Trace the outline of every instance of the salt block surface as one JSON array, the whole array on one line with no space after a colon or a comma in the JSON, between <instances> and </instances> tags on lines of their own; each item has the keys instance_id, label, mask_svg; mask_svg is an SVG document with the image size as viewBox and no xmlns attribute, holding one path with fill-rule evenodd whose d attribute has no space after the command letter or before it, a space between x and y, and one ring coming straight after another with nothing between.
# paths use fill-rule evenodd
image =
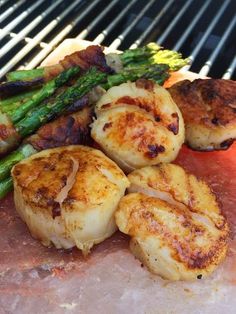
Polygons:
<instances>
[{"instance_id":1,"label":"salt block surface","mask_svg":"<svg viewBox=\"0 0 236 314\"><path fill-rule=\"evenodd\" d=\"M12 195L1 201L0 208L0 313L111 313L153 313L157 314L170 313L220 313L235 313L236 303L236 243L234 237L235 233L236 211L235 201L236 189L236 163L235 159L236 149L236 144L226 151L218 152L195 152L185 147L181 151L176 162L199 177L207 181L217 196L223 211L231 226L232 233L228 255L224 263L210 277L192 282L169 282L149 273L130 252L128 246L129 238L119 232L93 249L89 257L85 259L77 249L67 251L45 248L29 234L28 230L15 211Z\"/></svg>"}]
</instances>

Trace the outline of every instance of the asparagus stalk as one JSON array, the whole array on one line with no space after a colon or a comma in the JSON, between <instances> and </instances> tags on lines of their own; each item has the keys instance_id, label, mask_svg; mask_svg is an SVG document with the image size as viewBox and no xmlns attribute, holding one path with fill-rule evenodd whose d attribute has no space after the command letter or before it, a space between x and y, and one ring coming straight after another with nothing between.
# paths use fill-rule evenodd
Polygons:
<instances>
[{"instance_id":1,"label":"asparagus stalk","mask_svg":"<svg viewBox=\"0 0 236 314\"><path fill-rule=\"evenodd\" d=\"M28 157L38 152L37 151L31 144L22 144L22 146L17 149L7 156L0 161L0 199L4 198L13 188L13 182L12 178L10 174L12 168L15 164Z\"/></svg>"},{"instance_id":2,"label":"asparagus stalk","mask_svg":"<svg viewBox=\"0 0 236 314\"><path fill-rule=\"evenodd\" d=\"M107 78L107 82L101 86L105 89L107 89L113 86L119 85L125 82L130 81L136 81L137 79L144 78L153 80L161 86L164 82L169 76L168 69L169 69L168 65L164 64L160 64L156 65L144 65L137 67L126 68L122 70L122 72L113 75L109 75Z\"/></svg>"},{"instance_id":3,"label":"asparagus stalk","mask_svg":"<svg viewBox=\"0 0 236 314\"><path fill-rule=\"evenodd\" d=\"M106 78L106 74L99 71L92 67L87 73L79 78L76 84L71 87L69 87L47 103L42 103L35 107L31 109L25 114L21 120L17 121L17 123L15 119L12 120L15 122L12 126L12 121L8 115L0 112L0 120L7 121L3 124L7 131L10 127L12 131L9 136L6 132L4 138L0 138L0 154L4 154L16 146L17 142L24 138L28 135L33 133L42 125L51 120L57 116L62 114L66 107L90 91L94 86L98 85L103 82ZM62 73L66 74L70 73L77 73L79 68L71 68ZM21 106L16 110L21 113L22 108L25 110L24 106ZM17 113L13 112L14 116Z\"/></svg>"},{"instance_id":4,"label":"asparagus stalk","mask_svg":"<svg viewBox=\"0 0 236 314\"><path fill-rule=\"evenodd\" d=\"M1 112L6 113L10 116L12 113L13 115L13 112L23 104L31 99L27 98L21 101L15 102L11 104L10 104L6 107L4 107L0 108Z\"/></svg>"},{"instance_id":5,"label":"asparagus stalk","mask_svg":"<svg viewBox=\"0 0 236 314\"><path fill-rule=\"evenodd\" d=\"M143 47L124 51L120 56L124 67L136 67L141 65L162 64L166 64L170 67L170 71L175 71L190 63L190 58L183 59L181 54L175 51L167 50L162 50L164 49L155 43L151 43Z\"/></svg>"},{"instance_id":6,"label":"asparagus stalk","mask_svg":"<svg viewBox=\"0 0 236 314\"><path fill-rule=\"evenodd\" d=\"M23 118L28 111L34 108L40 103L47 98L53 94L57 88L61 86L73 76L79 72L80 68L78 67L72 67L58 75L55 79L48 82L44 85L42 89L40 89L37 93L33 95L31 99L27 101L18 108L15 110L9 112L8 114L10 118L13 123L14 124Z\"/></svg>"},{"instance_id":7,"label":"asparagus stalk","mask_svg":"<svg viewBox=\"0 0 236 314\"><path fill-rule=\"evenodd\" d=\"M6 105L0 106L0 108L1 112L6 113L10 116L12 113L22 105L27 102L31 99L32 99L33 95L37 93L40 90L35 91L33 91L35 92L30 94L32 95L21 100L10 103Z\"/></svg>"},{"instance_id":8,"label":"asparagus stalk","mask_svg":"<svg viewBox=\"0 0 236 314\"><path fill-rule=\"evenodd\" d=\"M8 193L13 189L13 182L12 177L8 176L10 177L8 177L2 181L0 183L0 199L4 198L7 194Z\"/></svg>"},{"instance_id":9,"label":"asparagus stalk","mask_svg":"<svg viewBox=\"0 0 236 314\"><path fill-rule=\"evenodd\" d=\"M143 47L132 49L125 50L124 52L119 55L123 65L125 67L129 65L137 62L138 63L146 59L146 60L156 53L160 50L162 49L162 47L154 43L152 43Z\"/></svg>"},{"instance_id":10,"label":"asparagus stalk","mask_svg":"<svg viewBox=\"0 0 236 314\"><path fill-rule=\"evenodd\" d=\"M7 98L5 99L0 100L0 108L6 108L11 105L15 103L18 103L30 98L37 92L38 92L38 89L37 89L30 91L21 93Z\"/></svg>"},{"instance_id":11,"label":"asparagus stalk","mask_svg":"<svg viewBox=\"0 0 236 314\"><path fill-rule=\"evenodd\" d=\"M183 59L181 54L177 52L169 50L165 50L160 46L154 43L151 43L146 46L134 49L130 49L126 50L122 53L119 56L124 67L136 67L140 65L161 64L167 64L171 71L175 71L188 64L190 59ZM23 70L11 72L7 74L7 79L12 81L19 80L30 80L46 76L47 69L50 67L43 67L45 68L40 68L32 70Z\"/></svg>"},{"instance_id":12,"label":"asparagus stalk","mask_svg":"<svg viewBox=\"0 0 236 314\"><path fill-rule=\"evenodd\" d=\"M10 174L11 168L18 162L37 152L36 151L31 144L24 144L16 150L2 159L0 161L0 181L7 178Z\"/></svg>"},{"instance_id":13,"label":"asparagus stalk","mask_svg":"<svg viewBox=\"0 0 236 314\"><path fill-rule=\"evenodd\" d=\"M84 144L85 140L88 140L89 136L89 125L92 121L91 116L92 108L85 108L76 112L67 114L67 107L65 116L50 122L46 124L41 128L34 134L28 137L21 146L20 148L10 154L6 157L0 161L0 199L5 196L7 192L11 190L8 180L10 176L10 172L12 167L17 163L22 160L44 149L56 147L65 145L78 144ZM68 125L68 121L73 121L73 123Z\"/></svg>"},{"instance_id":14,"label":"asparagus stalk","mask_svg":"<svg viewBox=\"0 0 236 314\"><path fill-rule=\"evenodd\" d=\"M189 64L190 60L191 59L185 58L187 59L183 59L181 54L175 51L167 50L161 50L154 54L149 58L150 65L151 64L164 63L165 65L168 61L169 68L170 66L170 71L176 71L180 69L186 65Z\"/></svg>"},{"instance_id":15,"label":"asparagus stalk","mask_svg":"<svg viewBox=\"0 0 236 314\"><path fill-rule=\"evenodd\" d=\"M16 129L22 138L26 137L27 135L31 134L41 126L50 120L62 113L68 105L72 103L77 99L83 96L90 91L93 87L102 83L106 77L106 74L98 71L96 68L92 68L87 71L85 75L81 76L73 86L68 88L65 92L57 97L52 103L44 104L40 105L40 106L29 111L24 118L15 124Z\"/></svg>"},{"instance_id":16,"label":"asparagus stalk","mask_svg":"<svg viewBox=\"0 0 236 314\"><path fill-rule=\"evenodd\" d=\"M0 99L4 99L8 97L12 97L13 95L17 95L23 92L30 91L34 90L41 87L44 83L45 85L45 79L41 77L36 78L31 80L11 81L9 82L4 82L0 84Z\"/></svg>"},{"instance_id":17,"label":"asparagus stalk","mask_svg":"<svg viewBox=\"0 0 236 314\"><path fill-rule=\"evenodd\" d=\"M9 72L10 73L6 74L7 81L15 81L26 80L30 80L34 79L38 77L43 77L44 75L44 68L36 68L38 69L26 70L21 70Z\"/></svg>"}]
</instances>

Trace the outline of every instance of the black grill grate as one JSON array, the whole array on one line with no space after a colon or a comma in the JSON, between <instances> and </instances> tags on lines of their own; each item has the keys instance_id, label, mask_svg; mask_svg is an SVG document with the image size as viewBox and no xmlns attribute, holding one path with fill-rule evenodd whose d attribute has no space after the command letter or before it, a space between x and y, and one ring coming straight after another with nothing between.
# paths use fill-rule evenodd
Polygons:
<instances>
[{"instance_id":1,"label":"black grill grate","mask_svg":"<svg viewBox=\"0 0 236 314\"><path fill-rule=\"evenodd\" d=\"M62 41L66 38L77 38L89 40L120 50L137 47L151 41L155 41L167 48L178 50L186 56L190 56L193 62L189 70L217 78L235 79L235 69L236 63L235 50L236 0L148 0L111 0L53 0L0 0L0 79L4 76L6 72L18 68L32 68L38 66L49 53Z\"/></svg>"}]
</instances>

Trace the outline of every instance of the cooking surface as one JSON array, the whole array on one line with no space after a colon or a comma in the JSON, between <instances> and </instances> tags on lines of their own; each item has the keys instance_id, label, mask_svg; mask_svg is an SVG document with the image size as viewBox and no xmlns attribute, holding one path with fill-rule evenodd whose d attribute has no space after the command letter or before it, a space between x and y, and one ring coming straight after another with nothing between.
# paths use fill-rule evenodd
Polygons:
<instances>
[{"instance_id":1,"label":"cooking surface","mask_svg":"<svg viewBox=\"0 0 236 314\"><path fill-rule=\"evenodd\" d=\"M236 291L236 273L235 269L236 259L236 242L233 238L236 233L235 225L236 219L235 197L236 191L236 163L235 159L236 143L226 151L205 153L193 151L185 147L181 151L176 161L185 168L199 177L205 179L217 195L223 211L227 217L232 229L232 237L227 259L211 277L193 282L169 282L151 274L133 257L128 248L128 238L119 232L93 249L91 255L85 260L77 249L66 252L62 250L50 249L44 247L36 240L31 237L25 225L18 216L15 210L12 195L10 195L0 203L0 228L1 232L0 243L0 313L89 313L146 313L150 314L177 313L234 313L236 305L235 295ZM182 75L176 74L174 80L184 79ZM53 59L59 59L56 54Z\"/></svg>"},{"instance_id":2,"label":"cooking surface","mask_svg":"<svg viewBox=\"0 0 236 314\"><path fill-rule=\"evenodd\" d=\"M236 304L235 296L236 290L235 254L236 244L235 240L231 240L229 253L227 259L211 277L193 282L169 282L151 274L132 256L128 249L128 237L118 233L93 249L91 254L87 259L83 258L77 249L68 252L58 251L54 248L48 249L44 247L37 241L32 239L26 227L15 212L12 196L11 194L0 204L0 228L1 232L0 245L0 313L43 313L47 312L60 313L127 313L207 313L234 313ZM236 232L235 226L236 214L235 202L236 184L236 163L234 157L236 153L236 143L227 151L205 153L195 152L184 147L181 152L176 162L208 182L216 194L224 212L232 228L232 239Z\"/></svg>"}]
</instances>

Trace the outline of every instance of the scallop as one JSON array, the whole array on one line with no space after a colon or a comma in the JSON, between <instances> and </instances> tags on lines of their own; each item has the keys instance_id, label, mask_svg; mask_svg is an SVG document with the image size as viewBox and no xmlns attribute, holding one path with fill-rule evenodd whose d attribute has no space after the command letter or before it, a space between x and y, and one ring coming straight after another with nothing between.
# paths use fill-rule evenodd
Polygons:
<instances>
[{"instance_id":1,"label":"scallop","mask_svg":"<svg viewBox=\"0 0 236 314\"><path fill-rule=\"evenodd\" d=\"M101 242L112 235L117 229L115 222L114 213L122 196L129 185L129 181L120 168L100 151L92 148L78 145L45 150L30 157L14 166L12 173L14 184L14 197L16 209L19 214L28 227L33 237L39 239L43 245L48 246L54 245L57 248L62 248L67 249L77 246L86 255L93 245Z\"/></svg>"},{"instance_id":2,"label":"scallop","mask_svg":"<svg viewBox=\"0 0 236 314\"><path fill-rule=\"evenodd\" d=\"M185 80L179 82L173 85L169 90L174 100L181 110L186 126L186 143L192 148L196 150L220 150L227 149L234 141L236 137L236 82L231 80L217 79L197 79L192 82Z\"/></svg>"},{"instance_id":3,"label":"scallop","mask_svg":"<svg viewBox=\"0 0 236 314\"><path fill-rule=\"evenodd\" d=\"M161 162L169 162L175 159L184 141L184 125L181 113L168 92L162 87L149 80L142 79L133 83L129 82L111 88L101 98L98 102L95 109L97 118L92 125L91 135L95 141L100 145L101 149L123 169L128 172L141 167L151 165L155 165Z\"/></svg>"},{"instance_id":4,"label":"scallop","mask_svg":"<svg viewBox=\"0 0 236 314\"><path fill-rule=\"evenodd\" d=\"M216 199L207 184L190 174L186 173L184 169L174 164L162 164L158 166L146 167L133 171L128 177L131 183L129 190L129 194L123 197L116 212L116 222L120 230L131 237L130 246L132 253L152 272L170 280L191 280L204 277L212 273L224 259L226 255L229 230L226 220L221 214Z\"/></svg>"}]
</instances>

